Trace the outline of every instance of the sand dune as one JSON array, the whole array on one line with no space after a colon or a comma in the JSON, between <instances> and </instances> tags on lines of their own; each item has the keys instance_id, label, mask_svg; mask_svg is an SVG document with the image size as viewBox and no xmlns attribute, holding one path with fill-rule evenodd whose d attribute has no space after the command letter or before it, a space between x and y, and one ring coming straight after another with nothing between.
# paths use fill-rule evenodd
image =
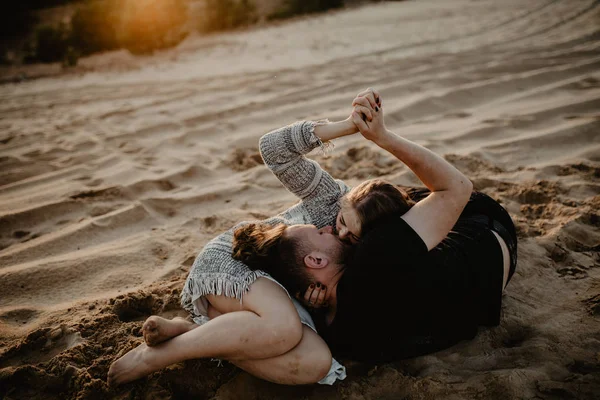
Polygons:
<instances>
[{"instance_id":1,"label":"sand dune","mask_svg":"<svg viewBox=\"0 0 600 400\"><path fill-rule=\"evenodd\" d=\"M8 399L183 398L240 399L263 398L368 399L375 398L454 399L491 398L594 399L600 394L600 3L592 0L480 1L455 0L382 3L245 31L185 40L179 47L150 57L137 58L118 52L89 57L77 69L46 78L0 85L0 397ZM204 360L183 363L111 392L104 381L111 361L142 341L139 328L148 315L185 315L178 305L179 292L195 255L210 238L242 219L267 217L290 206L295 200L261 164L256 144L261 134L299 119L345 119L354 95L370 85L381 90L389 128L440 153L469 176L477 188L499 200L514 217L520 237L518 270L504 297L502 326L482 330L474 340L432 355L376 367L348 362L349 378L333 387L283 387L263 382L230 366ZM408 169L359 136L340 139L331 155L311 155L335 176L354 184L371 177L382 177L406 186L420 183Z\"/></svg>"}]
</instances>

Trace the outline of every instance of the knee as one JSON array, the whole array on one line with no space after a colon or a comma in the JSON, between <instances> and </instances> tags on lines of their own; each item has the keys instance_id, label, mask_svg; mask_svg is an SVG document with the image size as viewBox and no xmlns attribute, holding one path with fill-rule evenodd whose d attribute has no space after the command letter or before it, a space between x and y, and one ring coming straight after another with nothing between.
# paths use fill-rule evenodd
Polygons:
<instances>
[{"instance_id":1,"label":"knee","mask_svg":"<svg viewBox=\"0 0 600 400\"><path fill-rule=\"evenodd\" d=\"M303 332L302 323L297 315L292 317L282 318L278 320L270 321L268 325L269 343L270 348L277 354L283 354L289 351L298 345L302 338Z\"/></svg>"},{"instance_id":2,"label":"knee","mask_svg":"<svg viewBox=\"0 0 600 400\"><path fill-rule=\"evenodd\" d=\"M325 351L313 351L296 359L290 366L290 370L289 375L293 377L293 384L312 384L317 383L327 376L331 368L332 362L332 356L328 349L323 350Z\"/></svg>"},{"instance_id":3,"label":"knee","mask_svg":"<svg viewBox=\"0 0 600 400\"><path fill-rule=\"evenodd\" d=\"M312 363L311 368L313 372L311 375L309 384L316 383L320 381L327 376L331 368L332 362L332 356L329 350L325 351L321 351L317 354L314 357L311 361Z\"/></svg>"}]
</instances>

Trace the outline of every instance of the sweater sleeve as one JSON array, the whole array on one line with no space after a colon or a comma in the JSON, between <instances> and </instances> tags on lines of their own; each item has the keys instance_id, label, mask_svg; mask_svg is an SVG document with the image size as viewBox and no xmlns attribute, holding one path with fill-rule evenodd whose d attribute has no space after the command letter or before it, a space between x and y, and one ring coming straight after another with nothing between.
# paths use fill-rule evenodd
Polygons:
<instances>
[{"instance_id":1,"label":"sweater sleeve","mask_svg":"<svg viewBox=\"0 0 600 400\"><path fill-rule=\"evenodd\" d=\"M309 200L340 192L340 186L334 178L320 167L316 161L309 159L303 156L317 147L324 147L323 143L314 133L314 129L318 122L308 121L302 121L278 129L264 135L259 142L259 148L264 162L286 188L302 200Z\"/></svg>"}]
</instances>

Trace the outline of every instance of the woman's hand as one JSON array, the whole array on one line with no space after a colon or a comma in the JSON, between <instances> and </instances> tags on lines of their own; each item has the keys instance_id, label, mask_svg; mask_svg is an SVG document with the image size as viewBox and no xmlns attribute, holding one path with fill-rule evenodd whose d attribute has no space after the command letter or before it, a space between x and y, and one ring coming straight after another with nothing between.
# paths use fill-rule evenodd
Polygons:
<instances>
[{"instance_id":1,"label":"woman's hand","mask_svg":"<svg viewBox=\"0 0 600 400\"><path fill-rule=\"evenodd\" d=\"M376 143L387 136L388 132L384 122L384 117L382 107L382 100L380 95L375 89L370 89L361 93L354 99L353 103L354 109L351 116L354 123L365 138Z\"/></svg>"},{"instance_id":2,"label":"woman's hand","mask_svg":"<svg viewBox=\"0 0 600 400\"><path fill-rule=\"evenodd\" d=\"M371 108L375 109L377 106L380 107L382 106L381 97L380 93L376 90L372 88L369 88L364 91L358 94L354 100L352 104L353 108L355 106L358 99L360 98L364 98L368 101Z\"/></svg>"},{"instance_id":3,"label":"woman's hand","mask_svg":"<svg viewBox=\"0 0 600 400\"><path fill-rule=\"evenodd\" d=\"M311 284L303 296L299 292L295 297L302 302L306 307L313 308L319 308L327 306L325 300L327 289L324 285L319 283L315 284Z\"/></svg>"},{"instance_id":4,"label":"woman's hand","mask_svg":"<svg viewBox=\"0 0 600 400\"><path fill-rule=\"evenodd\" d=\"M372 109L374 109L381 106L381 97L378 91L372 88L369 88L364 91L358 94L353 101L352 108L356 106L359 99L364 98L368 101ZM353 118L352 113L348 118L349 121L353 122ZM367 112L369 119L371 114ZM358 127L355 128L358 129Z\"/></svg>"}]
</instances>

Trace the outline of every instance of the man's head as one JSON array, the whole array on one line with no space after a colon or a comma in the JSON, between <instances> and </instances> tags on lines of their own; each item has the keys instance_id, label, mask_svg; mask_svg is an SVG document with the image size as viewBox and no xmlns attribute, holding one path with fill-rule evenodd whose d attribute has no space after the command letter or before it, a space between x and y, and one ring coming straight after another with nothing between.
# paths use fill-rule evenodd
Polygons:
<instances>
[{"instance_id":1,"label":"man's head","mask_svg":"<svg viewBox=\"0 0 600 400\"><path fill-rule=\"evenodd\" d=\"M331 226L318 229L313 225L296 225L288 226L281 224L275 226L263 223L254 223L236 229L234 233L233 250L233 258L242 261L254 270L259 269L267 272L285 286L291 293L304 292L311 283L318 282L328 285L330 280L342 270L348 247L333 232Z\"/></svg>"}]
</instances>

